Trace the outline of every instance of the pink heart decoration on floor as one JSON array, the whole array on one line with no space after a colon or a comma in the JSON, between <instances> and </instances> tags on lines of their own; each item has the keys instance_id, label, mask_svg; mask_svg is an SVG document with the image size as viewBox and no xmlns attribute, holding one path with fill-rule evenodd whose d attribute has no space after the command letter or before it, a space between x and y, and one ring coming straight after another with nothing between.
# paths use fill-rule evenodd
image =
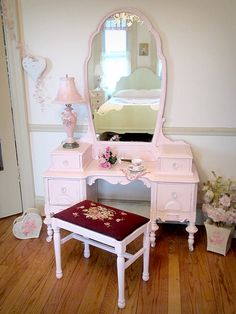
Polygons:
<instances>
[{"instance_id":1,"label":"pink heart decoration on floor","mask_svg":"<svg viewBox=\"0 0 236 314\"><path fill-rule=\"evenodd\" d=\"M15 219L13 223L13 230L12 228L13 233L16 238L21 239L37 238L39 237L42 226L42 219L37 209L29 209L25 211L23 215Z\"/></svg>"},{"instance_id":2,"label":"pink heart decoration on floor","mask_svg":"<svg viewBox=\"0 0 236 314\"><path fill-rule=\"evenodd\" d=\"M22 61L22 65L24 69L35 82L42 74L46 68L46 59L41 57L29 56L25 56Z\"/></svg>"}]
</instances>

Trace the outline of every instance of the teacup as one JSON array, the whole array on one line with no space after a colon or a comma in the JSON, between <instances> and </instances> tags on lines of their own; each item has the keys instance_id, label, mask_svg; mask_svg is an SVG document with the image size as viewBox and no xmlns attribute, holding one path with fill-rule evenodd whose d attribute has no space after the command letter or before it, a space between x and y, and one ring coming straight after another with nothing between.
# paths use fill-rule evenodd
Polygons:
<instances>
[{"instance_id":1,"label":"teacup","mask_svg":"<svg viewBox=\"0 0 236 314\"><path fill-rule=\"evenodd\" d=\"M136 159L132 159L132 166L134 170L139 170L141 168L142 164L142 159L134 158Z\"/></svg>"}]
</instances>

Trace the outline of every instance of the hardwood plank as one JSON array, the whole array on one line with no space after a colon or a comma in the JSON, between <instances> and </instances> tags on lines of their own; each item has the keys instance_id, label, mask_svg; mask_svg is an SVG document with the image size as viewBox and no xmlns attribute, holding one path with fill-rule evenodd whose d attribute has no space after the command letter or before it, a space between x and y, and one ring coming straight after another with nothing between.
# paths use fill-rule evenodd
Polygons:
<instances>
[{"instance_id":1,"label":"hardwood plank","mask_svg":"<svg viewBox=\"0 0 236 314\"><path fill-rule=\"evenodd\" d=\"M1 224L0 233L0 239L2 242L5 233L9 231L12 226L14 219L18 217L18 214L16 217L15 215L7 218L0 218L0 226Z\"/></svg>"},{"instance_id":2,"label":"hardwood plank","mask_svg":"<svg viewBox=\"0 0 236 314\"><path fill-rule=\"evenodd\" d=\"M181 243L182 250L180 250L180 262L181 288L181 297L182 311L185 313L216 313L215 304L215 297L212 288L211 278L209 274L209 266L207 261L206 254L205 241L203 237L199 238L199 235L201 235L201 230L199 230L199 234L196 237L196 241L195 248L194 252L189 252L188 250L184 249Z\"/></svg>"},{"instance_id":3,"label":"hardwood plank","mask_svg":"<svg viewBox=\"0 0 236 314\"><path fill-rule=\"evenodd\" d=\"M82 246L83 245L79 246L77 241L72 240L62 246L62 266L64 271L63 276L60 280L56 278L55 273L55 269L54 252L53 243L49 246L50 252L50 260L43 273L43 275L41 270L41 280L35 281L35 277L32 281L31 284L34 288L31 295L31 302L30 306L26 309L29 313L33 313L35 309L37 309L46 313L51 311L52 312L56 312L63 304L62 300L65 293L70 282L75 282L74 271L77 266L78 261L81 257L83 251Z\"/></svg>"},{"instance_id":4,"label":"hardwood plank","mask_svg":"<svg viewBox=\"0 0 236 314\"><path fill-rule=\"evenodd\" d=\"M235 313L236 305L235 296L235 292L233 289L231 276L228 271L226 267L227 263L227 259L229 259L229 254L226 258L223 256L209 251L207 256L209 265L210 265L209 269L212 280L214 282L213 289L215 296L217 300L217 313Z\"/></svg>"},{"instance_id":5,"label":"hardwood plank","mask_svg":"<svg viewBox=\"0 0 236 314\"><path fill-rule=\"evenodd\" d=\"M161 313L167 313L168 307L168 246L166 241L162 241L166 238L165 230L160 225L160 229L157 233L157 242L155 247L150 249L150 277L148 282L142 282L140 286L140 292L138 302L137 313L141 314L144 313L152 314Z\"/></svg>"},{"instance_id":6,"label":"hardwood plank","mask_svg":"<svg viewBox=\"0 0 236 314\"><path fill-rule=\"evenodd\" d=\"M168 314L177 314L181 313L181 308L180 287L180 283L179 262L178 252L179 248L178 242L179 240L179 236L177 235L173 236L173 234L171 237L167 236L168 238Z\"/></svg>"},{"instance_id":7,"label":"hardwood plank","mask_svg":"<svg viewBox=\"0 0 236 314\"><path fill-rule=\"evenodd\" d=\"M169 287L168 300L168 312L169 314L176 313L176 314L181 313L181 307L180 288L180 281L179 266L178 257L175 255L171 256L169 256L169 279L168 283Z\"/></svg>"},{"instance_id":8,"label":"hardwood plank","mask_svg":"<svg viewBox=\"0 0 236 314\"><path fill-rule=\"evenodd\" d=\"M96 252L97 256L95 260L91 264L89 259L88 261L90 264L91 275L87 285L84 291L83 298L78 309L78 313L89 313L94 314L99 313L103 302L106 289L108 283L110 279L111 272L116 272L115 265L115 256L108 253L95 248L93 254ZM93 295L93 302L91 302L91 295ZM113 291L112 294L113 296Z\"/></svg>"},{"instance_id":9,"label":"hardwood plank","mask_svg":"<svg viewBox=\"0 0 236 314\"><path fill-rule=\"evenodd\" d=\"M199 231L195 237L195 250L189 253L185 225L161 224L157 234L157 244L155 248L151 248L150 257L150 278L148 282L142 281L142 258L140 258L126 270L126 309L120 310L117 306L117 287L116 256L91 246L91 256L88 260L83 257L83 245L74 239L62 245L63 278L59 280L55 278L55 268L53 243L46 243L46 226L43 226L39 239L19 240L12 235L12 223L15 217L0 219L0 313L6 314L10 313L21 314L56 313L60 314L69 313L79 313L88 314L92 313L111 314L118 313L127 314L186 313L214 314L221 313L236 313L236 262L236 239L233 239L231 248L226 257L221 255L206 251L206 235L204 227L199 227ZM132 252L140 245L140 238L129 246Z\"/></svg>"},{"instance_id":10,"label":"hardwood plank","mask_svg":"<svg viewBox=\"0 0 236 314\"><path fill-rule=\"evenodd\" d=\"M0 232L0 263L4 263L5 258L6 260L7 255L12 253L13 252L15 247L17 246L19 241L16 241L16 239L12 233L12 228L14 219L18 216L12 216L12 217L0 219L0 227L1 225Z\"/></svg>"},{"instance_id":11,"label":"hardwood plank","mask_svg":"<svg viewBox=\"0 0 236 314\"><path fill-rule=\"evenodd\" d=\"M9 256L9 253L4 261L4 265L8 265L8 270L0 279L0 295L4 295L0 299L0 306L6 303L8 306L13 307L14 303L18 302L15 294L20 294L28 280L26 277L26 281L24 284L25 277L24 279L25 274L30 277L34 276L34 270L37 259L44 255L39 254L41 249L38 239L22 240L24 241L15 239L17 244L14 249ZM41 264L39 268L43 266L45 264Z\"/></svg>"}]
</instances>

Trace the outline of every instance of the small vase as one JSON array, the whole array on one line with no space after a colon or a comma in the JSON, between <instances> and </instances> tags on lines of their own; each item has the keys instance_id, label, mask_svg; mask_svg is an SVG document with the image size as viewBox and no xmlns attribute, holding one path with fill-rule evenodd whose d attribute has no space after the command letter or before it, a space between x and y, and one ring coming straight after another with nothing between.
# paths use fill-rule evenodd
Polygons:
<instances>
[{"instance_id":1,"label":"small vase","mask_svg":"<svg viewBox=\"0 0 236 314\"><path fill-rule=\"evenodd\" d=\"M210 251L221 254L225 256L230 248L232 239L234 234L235 227L234 225L230 226L227 225L222 227L219 227L213 223L209 220L207 220L204 224L206 229L207 237L207 250Z\"/></svg>"}]
</instances>

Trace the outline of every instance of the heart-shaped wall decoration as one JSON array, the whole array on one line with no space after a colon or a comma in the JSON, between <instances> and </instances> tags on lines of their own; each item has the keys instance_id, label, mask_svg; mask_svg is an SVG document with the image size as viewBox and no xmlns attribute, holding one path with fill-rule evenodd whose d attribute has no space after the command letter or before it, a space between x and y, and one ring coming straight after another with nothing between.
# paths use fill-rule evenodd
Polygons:
<instances>
[{"instance_id":1,"label":"heart-shaped wall decoration","mask_svg":"<svg viewBox=\"0 0 236 314\"><path fill-rule=\"evenodd\" d=\"M46 68L46 59L41 57L29 56L29 55L25 57L24 57L22 61L22 65L24 69L34 81L38 81L37 80L42 74Z\"/></svg>"},{"instance_id":2,"label":"heart-shaped wall decoration","mask_svg":"<svg viewBox=\"0 0 236 314\"><path fill-rule=\"evenodd\" d=\"M33 208L25 211L23 215L15 219L13 223L13 233L16 238L21 239L37 238L39 237L42 226L42 219L40 215L38 210Z\"/></svg>"}]
</instances>

